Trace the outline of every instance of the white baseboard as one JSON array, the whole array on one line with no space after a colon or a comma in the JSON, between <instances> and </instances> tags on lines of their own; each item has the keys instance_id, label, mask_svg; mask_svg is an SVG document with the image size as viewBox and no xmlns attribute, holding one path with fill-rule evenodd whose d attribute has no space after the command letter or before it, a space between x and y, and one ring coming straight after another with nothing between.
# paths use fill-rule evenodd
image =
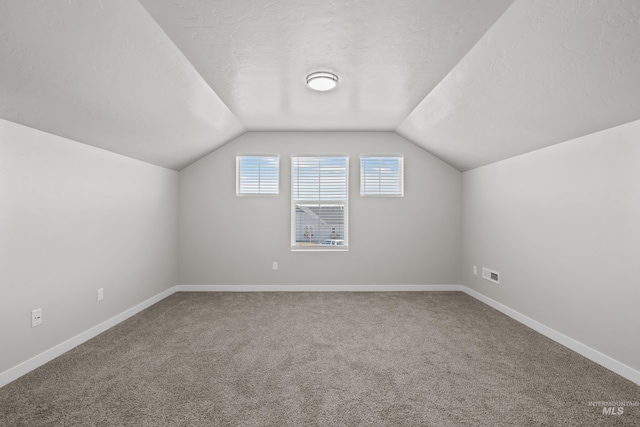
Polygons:
<instances>
[{"instance_id":1,"label":"white baseboard","mask_svg":"<svg viewBox=\"0 0 640 427\"><path fill-rule=\"evenodd\" d=\"M437 291L461 291L461 285L176 285L177 292L378 292Z\"/></svg>"},{"instance_id":2,"label":"white baseboard","mask_svg":"<svg viewBox=\"0 0 640 427\"><path fill-rule=\"evenodd\" d=\"M461 291L501 312L506 315L585 357L635 383L640 385L640 372L551 328L473 290L462 285L177 285L151 298L48 350L0 374L0 388L9 383L127 319L176 292L372 292L415 291Z\"/></svg>"},{"instance_id":3,"label":"white baseboard","mask_svg":"<svg viewBox=\"0 0 640 427\"><path fill-rule=\"evenodd\" d=\"M460 286L461 291L484 303L543 335L600 365L637 384L640 385L640 371L634 369L608 356L561 333L490 298L476 291L465 286Z\"/></svg>"},{"instance_id":4,"label":"white baseboard","mask_svg":"<svg viewBox=\"0 0 640 427\"><path fill-rule=\"evenodd\" d=\"M176 287L174 286L146 300L123 312L79 334L27 360L12 368L0 373L0 387L2 387L70 350L129 318L156 303L176 292Z\"/></svg>"}]
</instances>

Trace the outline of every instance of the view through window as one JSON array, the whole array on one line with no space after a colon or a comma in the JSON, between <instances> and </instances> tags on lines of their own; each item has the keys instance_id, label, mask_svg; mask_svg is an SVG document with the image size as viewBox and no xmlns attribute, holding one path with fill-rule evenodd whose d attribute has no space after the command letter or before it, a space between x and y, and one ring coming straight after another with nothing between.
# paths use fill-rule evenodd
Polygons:
<instances>
[{"instance_id":1,"label":"view through window","mask_svg":"<svg viewBox=\"0 0 640 427\"><path fill-rule=\"evenodd\" d=\"M363 196L378 196L399 197L403 196L403 156L366 156L364 155L360 157L360 194Z\"/></svg>"},{"instance_id":2,"label":"view through window","mask_svg":"<svg viewBox=\"0 0 640 427\"><path fill-rule=\"evenodd\" d=\"M346 250L348 246L348 164L349 158L344 156L305 156L292 158L292 228L291 245L293 250Z\"/></svg>"},{"instance_id":3,"label":"view through window","mask_svg":"<svg viewBox=\"0 0 640 427\"><path fill-rule=\"evenodd\" d=\"M247 195L277 195L279 192L279 155L273 155L269 156L236 156L236 193L238 196Z\"/></svg>"}]
</instances>

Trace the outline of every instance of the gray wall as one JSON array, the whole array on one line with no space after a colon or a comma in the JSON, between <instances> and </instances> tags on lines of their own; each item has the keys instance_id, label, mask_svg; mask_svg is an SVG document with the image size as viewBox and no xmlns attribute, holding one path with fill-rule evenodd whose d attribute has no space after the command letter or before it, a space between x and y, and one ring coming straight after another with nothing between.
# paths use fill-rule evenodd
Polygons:
<instances>
[{"instance_id":1,"label":"gray wall","mask_svg":"<svg viewBox=\"0 0 640 427\"><path fill-rule=\"evenodd\" d=\"M491 298L635 369L640 369L640 342L637 329L640 324L640 273L638 261L640 254L640 122L635 122L463 173L463 284ZM496 285L472 274L472 265L489 267L501 272L501 283Z\"/></svg>"},{"instance_id":2,"label":"gray wall","mask_svg":"<svg viewBox=\"0 0 640 427\"><path fill-rule=\"evenodd\" d=\"M394 133L378 132L250 132L226 145L180 172L179 255L179 284L252 284L323 284L328 285L351 284L459 284L461 255L461 173ZM290 252L291 155L349 154L350 160L349 252ZM405 198L362 198L359 194L359 156L363 154L403 153L405 157ZM276 197L236 197L235 192L235 158L237 154L280 154L280 195ZM272 271L273 261L279 262L279 271Z\"/></svg>"},{"instance_id":3,"label":"gray wall","mask_svg":"<svg viewBox=\"0 0 640 427\"><path fill-rule=\"evenodd\" d=\"M8 122L0 120L0 365L0 373L177 284L463 284L633 368L640 369L640 348L635 328L640 322L637 259L640 249L640 122L632 123L461 174L395 133L249 132L178 173ZM350 250L346 252L290 252L290 156L296 154L350 154ZM359 154L405 154L405 198L363 198L359 196ZM235 197L235 155L280 153L281 157L281 194L276 197ZM499 286L472 274L472 265L490 267L502 273ZM41 307L44 311L44 325L30 329L30 310ZM105 288L105 300L96 302L96 289ZM272 272L271 262L278 261L281 269Z\"/></svg>"},{"instance_id":4,"label":"gray wall","mask_svg":"<svg viewBox=\"0 0 640 427\"><path fill-rule=\"evenodd\" d=\"M98 324L175 285L177 278L177 207L178 173L6 121L0 119L0 347L0 373ZM30 311L37 308L43 308L43 325L30 328ZM104 300L97 303L97 288L104 288Z\"/></svg>"}]
</instances>

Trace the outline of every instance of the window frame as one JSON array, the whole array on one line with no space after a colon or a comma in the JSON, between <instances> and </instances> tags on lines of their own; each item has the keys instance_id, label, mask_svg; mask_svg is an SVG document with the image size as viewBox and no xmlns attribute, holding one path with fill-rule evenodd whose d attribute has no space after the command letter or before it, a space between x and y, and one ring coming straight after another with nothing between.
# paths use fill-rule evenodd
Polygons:
<instances>
[{"instance_id":1,"label":"window frame","mask_svg":"<svg viewBox=\"0 0 640 427\"><path fill-rule=\"evenodd\" d=\"M236 154L236 197L252 197L256 196L271 197L279 196L280 192L280 154ZM276 166L277 170L275 175L276 179L275 185L276 187L276 192L262 192L261 174L259 172L258 183L258 192L242 192L241 173L241 163L243 158L250 158L259 159L267 161L274 159L277 161Z\"/></svg>"},{"instance_id":2,"label":"window frame","mask_svg":"<svg viewBox=\"0 0 640 427\"><path fill-rule=\"evenodd\" d=\"M405 190L404 189L404 154L393 153L395 154L361 154L359 159L360 161L360 196L363 197L384 198L389 197L393 198L404 197ZM365 167L363 164L363 160L368 159L383 159L388 158L398 159L398 173L397 177L399 181L399 192L395 193L385 193L380 191L376 193L365 192L366 184L367 179L375 179L375 177L370 177L365 174ZM382 180L380 176L378 178L378 187L382 187Z\"/></svg>"},{"instance_id":3,"label":"window frame","mask_svg":"<svg viewBox=\"0 0 640 427\"><path fill-rule=\"evenodd\" d=\"M291 235L290 239L291 251L299 252L314 251L348 251L349 247L349 188L350 158L349 154L293 154L291 157ZM316 158L325 159L331 158L344 159L344 200L332 200L320 198L318 199L296 199L297 194L296 189L296 167L298 158L303 158L312 159ZM296 239L297 228L296 205L323 206L342 206L342 239L322 239L318 236L318 242L328 240L342 240L343 244L337 244L323 245L319 243L311 246L301 245Z\"/></svg>"}]
</instances>

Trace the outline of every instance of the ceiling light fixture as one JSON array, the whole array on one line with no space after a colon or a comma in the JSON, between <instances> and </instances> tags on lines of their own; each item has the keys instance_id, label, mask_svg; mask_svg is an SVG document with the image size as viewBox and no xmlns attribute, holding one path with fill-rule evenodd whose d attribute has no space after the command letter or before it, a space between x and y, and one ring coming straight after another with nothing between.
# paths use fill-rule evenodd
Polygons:
<instances>
[{"instance_id":1,"label":"ceiling light fixture","mask_svg":"<svg viewBox=\"0 0 640 427\"><path fill-rule=\"evenodd\" d=\"M335 88L338 82L338 76L332 73L328 72L315 72L308 75L306 79L308 85L311 88L318 91L327 91L331 90Z\"/></svg>"}]
</instances>

